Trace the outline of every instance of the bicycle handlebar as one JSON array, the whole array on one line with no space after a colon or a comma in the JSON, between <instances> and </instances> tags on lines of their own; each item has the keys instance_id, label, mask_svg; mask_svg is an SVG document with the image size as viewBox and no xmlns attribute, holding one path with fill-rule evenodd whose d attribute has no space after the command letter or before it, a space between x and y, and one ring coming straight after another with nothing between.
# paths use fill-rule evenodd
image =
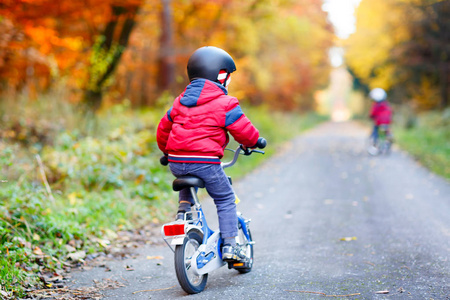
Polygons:
<instances>
[{"instance_id":1,"label":"bicycle handlebar","mask_svg":"<svg viewBox=\"0 0 450 300\"><path fill-rule=\"evenodd\" d=\"M229 162L222 162L221 164L222 168L227 168L233 166L236 162L238 158L241 151L241 149L244 153L243 154L247 156L252 154L254 152L262 154L266 153L263 151L252 149L247 148L245 149L244 150L243 145L239 145L236 150L228 149L229 148L225 149L235 153L232 160ZM257 139L259 140L255 146L261 149L265 148L267 144L267 141L263 138L261 137Z\"/></svg>"},{"instance_id":2,"label":"bicycle handlebar","mask_svg":"<svg viewBox=\"0 0 450 300\"><path fill-rule=\"evenodd\" d=\"M266 139L262 137L259 137L256 145L257 148L264 149L266 147L267 143Z\"/></svg>"}]
</instances>

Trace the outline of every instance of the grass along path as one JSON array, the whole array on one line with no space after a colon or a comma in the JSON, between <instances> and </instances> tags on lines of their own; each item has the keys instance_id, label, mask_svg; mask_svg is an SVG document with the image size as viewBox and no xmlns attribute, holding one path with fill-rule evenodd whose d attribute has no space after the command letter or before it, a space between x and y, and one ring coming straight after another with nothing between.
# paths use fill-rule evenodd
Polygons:
<instances>
[{"instance_id":1,"label":"grass along path","mask_svg":"<svg viewBox=\"0 0 450 300\"><path fill-rule=\"evenodd\" d=\"M3 298L17 298L25 295L27 289L53 286L44 279L59 276L69 267L88 255L108 251L108 246L117 236L117 231L137 228L153 222L165 221L172 218L177 205L171 188L172 176L168 169L159 165L160 152L157 148L155 140L155 127L163 113L159 111L134 111L118 106L99 118L96 134L86 134L74 127L61 127L54 130L54 135L45 137L46 142L36 139L27 129L31 126L37 130L45 127L40 119L32 119L34 123L24 128L21 135L8 130L8 138L0 141L0 292ZM274 152L275 146L324 120L315 114L303 115L284 113L275 113L263 108L246 108L246 113L268 141L267 156L260 156L250 160L242 160L237 174L229 174L239 176L255 167ZM37 153L42 162L37 159Z\"/></svg>"},{"instance_id":2,"label":"grass along path","mask_svg":"<svg viewBox=\"0 0 450 300\"><path fill-rule=\"evenodd\" d=\"M434 112L423 114L418 117L417 122L414 127L406 129L400 126L394 127L395 139L399 146L415 157L418 161L433 172L450 180L450 109L443 112Z\"/></svg>"}]
</instances>

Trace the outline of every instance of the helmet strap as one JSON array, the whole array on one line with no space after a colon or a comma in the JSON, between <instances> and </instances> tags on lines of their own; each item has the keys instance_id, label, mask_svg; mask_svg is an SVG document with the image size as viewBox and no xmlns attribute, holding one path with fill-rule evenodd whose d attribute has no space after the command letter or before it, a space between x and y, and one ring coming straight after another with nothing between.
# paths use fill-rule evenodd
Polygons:
<instances>
[{"instance_id":1,"label":"helmet strap","mask_svg":"<svg viewBox=\"0 0 450 300\"><path fill-rule=\"evenodd\" d=\"M231 81L231 73L227 73L227 76L225 82L223 84L224 87L227 88L228 88L229 85Z\"/></svg>"},{"instance_id":2,"label":"helmet strap","mask_svg":"<svg viewBox=\"0 0 450 300\"><path fill-rule=\"evenodd\" d=\"M225 70L220 70L218 75L217 80L219 83L225 87L227 87L230 82L230 77L231 73L230 73Z\"/></svg>"}]
</instances>

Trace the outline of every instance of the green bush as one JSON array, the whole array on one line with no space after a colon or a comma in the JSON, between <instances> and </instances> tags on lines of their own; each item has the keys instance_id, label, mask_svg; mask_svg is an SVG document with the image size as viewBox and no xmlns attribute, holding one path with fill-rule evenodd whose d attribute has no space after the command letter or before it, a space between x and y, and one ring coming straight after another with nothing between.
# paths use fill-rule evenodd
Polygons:
<instances>
[{"instance_id":1,"label":"green bush","mask_svg":"<svg viewBox=\"0 0 450 300\"><path fill-rule=\"evenodd\" d=\"M398 126L395 127L395 136L396 140L400 146L411 154L425 166L434 172L450 180L450 108L443 112L429 112L418 116L414 126L408 126L404 127Z\"/></svg>"},{"instance_id":2,"label":"green bush","mask_svg":"<svg viewBox=\"0 0 450 300\"><path fill-rule=\"evenodd\" d=\"M176 194L171 190L172 176L167 168L159 164L160 153L155 140L155 127L164 112L156 110L135 112L125 104L116 106L98 115L93 127L89 130L71 126L52 134L49 143L40 143L38 148L15 138L7 139L0 143L0 255L0 285L15 296L23 295L24 286L36 284L40 274L60 270L69 252L67 245L88 253L102 250L102 240L116 230L135 228L157 219L163 221L172 220L176 206ZM311 114L302 116L285 113L275 113L263 108L247 108L246 113L268 141L267 154L274 153L276 145L323 120L323 118ZM243 174L268 157L255 156L251 159L241 160L241 165L232 172L238 175ZM42 159L42 167L37 163L36 154ZM50 191L45 187L45 183L49 183ZM45 179L40 172L45 171Z\"/></svg>"},{"instance_id":3,"label":"green bush","mask_svg":"<svg viewBox=\"0 0 450 300\"><path fill-rule=\"evenodd\" d=\"M167 170L159 165L159 150L155 149L154 126L149 127L130 118L128 123L107 133L108 123L103 129L103 134L99 132L98 137L84 136L74 131L63 131L52 139L52 143L41 148L40 154L46 175L45 180L41 175L39 166L36 162L34 148L23 147L21 142L14 139L0 143L0 257L3 263L0 270L2 286L17 296L21 295L26 282L23 275L27 273L35 274L62 268L60 260L65 260L67 253L66 244L76 245L76 250L97 251L102 247L95 237L103 238L107 232L140 226L154 218L165 220L171 216L176 202L167 200L173 198L170 186L171 176ZM51 195L44 186L46 180L51 187Z\"/></svg>"}]
</instances>

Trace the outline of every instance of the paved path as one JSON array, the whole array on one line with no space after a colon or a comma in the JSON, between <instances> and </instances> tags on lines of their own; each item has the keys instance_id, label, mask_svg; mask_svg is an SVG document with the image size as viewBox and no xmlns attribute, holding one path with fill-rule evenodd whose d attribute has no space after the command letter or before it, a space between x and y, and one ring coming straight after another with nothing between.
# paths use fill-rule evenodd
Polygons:
<instances>
[{"instance_id":1,"label":"paved path","mask_svg":"<svg viewBox=\"0 0 450 300\"><path fill-rule=\"evenodd\" d=\"M237 208L252 220L251 229L255 241L255 263L252 272L242 275L225 267L210 274L205 291L196 295L187 296L179 286L174 271L172 252L165 246L149 246L139 249L137 258L107 262L107 268L98 267L88 271L73 273L74 287L92 286L94 280L110 279L123 284L120 288L102 291L106 299L174 299L178 298L199 299L319 299L326 295L360 295L341 297L337 299L450 299L450 184L426 170L407 155L397 150L387 157L371 157L365 152L364 141L369 132L353 122L341 123L326 123L286 144L279 154L267 160L263 166L235 184L235 188L242 201ZM209 199L203 205L211 217L214 209ZM134 267L134 271L125 271L126 265ZM162 259L148 259L148 256L162 256ZM380 291L389 291L389 294L376 294Z\"/></svg>"}]
</instances>

